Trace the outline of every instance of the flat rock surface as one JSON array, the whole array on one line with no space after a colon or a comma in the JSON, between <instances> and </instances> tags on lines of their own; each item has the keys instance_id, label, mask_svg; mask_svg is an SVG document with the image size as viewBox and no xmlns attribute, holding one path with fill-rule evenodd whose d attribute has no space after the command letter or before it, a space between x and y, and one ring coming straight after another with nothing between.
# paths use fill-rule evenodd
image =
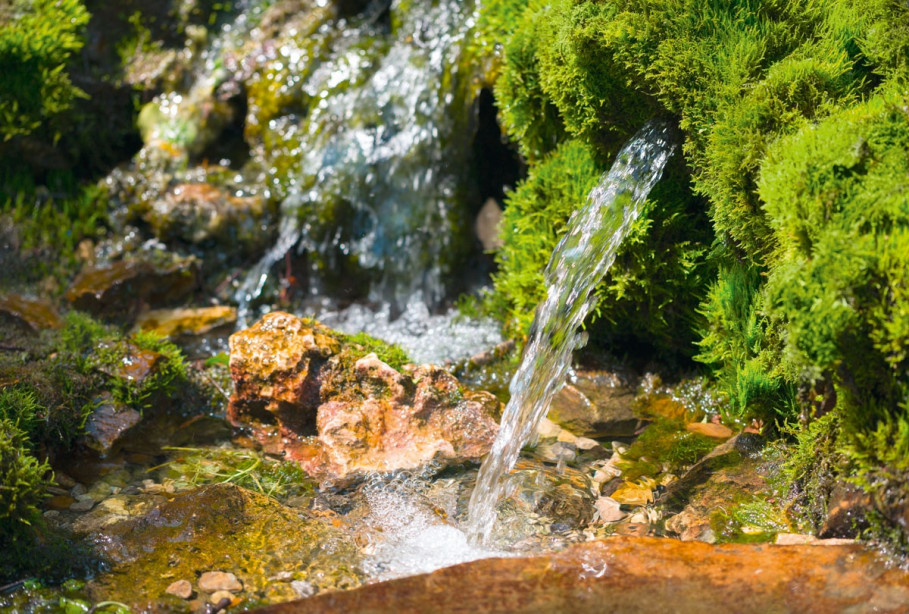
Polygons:
<instances>
[{"instance_id":1,"label":"flat rock surface","mask_svg":"<svg viewBox=\"0 0 909 614\"><path fill-rule=\"evenodd\" d=\"M501 612L542 613L603 612L671 612L680 614L709 612L772 613L906 612L909 605L909 572L898 569L874 553L857 546L710 545L655 538L616 538L578 545L552 555L527 558L487 559L443 569L435 572L362 587L350 591L321 594L311 598L260 609L258 614L279 614L344 612L401 614L426 612L469 613Z\"/></svg>"}]
</instances>

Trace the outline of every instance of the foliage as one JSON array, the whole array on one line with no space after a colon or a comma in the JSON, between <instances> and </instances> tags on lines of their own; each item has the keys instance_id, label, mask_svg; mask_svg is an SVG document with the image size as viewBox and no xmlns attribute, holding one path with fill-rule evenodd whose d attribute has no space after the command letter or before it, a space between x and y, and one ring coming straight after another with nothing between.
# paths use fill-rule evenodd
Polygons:
<instances>
[{"instance_id":1,"label":"foliage","mask_svg":"<svg viewBox=\"0 0 909 614\"><path fill-rule=\"evenodd\" d=\"M14 0L7 14L0 16L0 74L5 75L0 85L0 133L4 142L14 137L45 133L55 142L67 128L65 120L75 101L86 94L73 85L66 71L67 65L84 44L82 31L90 16L80 0Z\"/></svg>"},{"instance_id":2,"label":"foliage","mask_svg":"<svg viewBox=\"0 0 909 614\"><path fill-rule=\"evenodd\" d=\"M13 420L3 417L0 420L0 544L24 539L31 531L33 526L40 518L39 504L46 496L46 487L49 483L45 476L51 470L47 462L39 462L31 453L26 433ZM14 400L4 393L3 400L6 404Z\"/></svg>"}]
</instances>

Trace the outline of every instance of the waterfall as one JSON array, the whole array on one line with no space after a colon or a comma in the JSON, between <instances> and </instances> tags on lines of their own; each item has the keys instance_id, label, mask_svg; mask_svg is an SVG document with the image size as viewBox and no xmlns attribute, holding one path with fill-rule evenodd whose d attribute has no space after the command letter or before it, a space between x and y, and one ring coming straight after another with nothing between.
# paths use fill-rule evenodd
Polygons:
<instances>
[{"instance_id":1,"label":"waterfall","mask_svg":"<svg viewBox=\"0 0 909 614\"><path fill-rule=\"evenodd\" d=\"M236 292L241 324L252 318L251 305L261 295L270 270L294 246L311 254L310 293L315 296L331 294L330 283L366 284L371 301L402 307L414 296L433 307L445 296L445 279L465 243L469 188L471 66L461 61L475 17L474 2L457 0L417 3L394 0L390 3L391 25L365 18L357 25L343 21L324 26L313 36L318 53L294 66L302 100L308 104L306 111L276 119L263 129L273 131L272 140L292 142L285 155L293 161L292 181L281 206L282 219L277 242L249 272ZM362 281L340 279L352 270Z\"/></svg>"},{"instance_id":2,"label":"waterfall","mask_svg":"<svg viewBox=\"0 0 909 614\"><path fill-rule=\"evenodd\" d=\"M651 121L635 134L618 154L612 167L589 194L586 204L572 215L566 232L554 251L546 270L547 298L538 306L522 362L510 384L511 398L503 414L500 430L490 453L481 466L476 485L469 502L467 532L474 543L488 542L496 520L496 506L502 495L505 474L513 468L522 447L528 442L538 423L547 412L552 399L562 386L575 349L584 345L580 327L594 305L592 292L614 262L619 248L634 222L639 216L647 196L659 178L673 150L670 126L663 121Z\"/></svg>"}]
</instances>

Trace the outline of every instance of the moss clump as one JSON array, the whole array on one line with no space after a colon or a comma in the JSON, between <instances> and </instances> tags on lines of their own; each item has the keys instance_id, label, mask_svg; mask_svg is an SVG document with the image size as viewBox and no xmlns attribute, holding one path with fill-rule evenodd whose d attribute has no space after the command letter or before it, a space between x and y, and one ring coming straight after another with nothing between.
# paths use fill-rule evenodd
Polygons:
<instances>
[{"instance_id":1,"label":"moss clump","mask_svg":"<svg viewBox=\"0 0 909 614\"><path fill-rule=\"evenodd\" d=\"M616 263L595 291L597 302L590 333L599 339L644 339L658 348L690 353L697 298L714 269L708 257L712 238L703 218L703 205L685 186L687 176L680 159L668 168L666 182L658 184L645 205L643 214L633 226L617 256ZM543 271L558 241L564 233L571 213L583 205L589 192L598 181L603 168L596 163L589 147L577 139L566 142L533 168L526 180L507 196L503 225L504 247L496 254L499 270L494 276L495 292L490 303L506 320L510 334L525 335L533 318L535 308L545 296L546 289Z\"/></svg>"},{"instance_id":2,"label":"moss clump","mask_svg":"<svg viewBox=\"0 0 909 614\"><path fill-rule=\"evenodd\" d=\"M684 430L686 425L682 421L663 418L658 418L646 428L630 447L622 455L622 478L627 481L636 481L643 477L655 477L663 472L674 473L683 468L694 464L717 446L718 442L702 435Z\"/></svg>"},{"instance_id":3,"label":"moss clump","mask_svg":"<svg viewBox=\"0 0 909 614\"><path fill-rule=\"evenodd\" d=\"M46 477L51 467L45 462L39 462L31 453L26 433L15 421L7 418L0 418L0 543L19 540L31 533L40 516L39 505L46 496L46 487L49 483ZM3 392L0 400L6 406L13 400Z\"/></svg>"},{"instance_id":4,"label":"moss clump","mask_svg":"<svg viewBox=\"0 0 909 614\"><path fill-rule=\"evenodd\" d=\"M413 362L404 349L397 345L380 340L364 332L352 335L340 335L342 343L346 345L345 351L349 354L351 361L355 361L371 353L375 353L379 359L399 372L404 366Z\"/></svg>"},{"instance_id":5,"label":"moss clump","mask_svg":"<svg viewBox=\"0 0 909 614\"><path fill-rule=\"evenodd\" d=\"M89 14L80 0L15 0L0 11L0 71L4 76L0 89L0 133L4 142L16 137L38 135L56 142L68 128L66 113L72 109L75 101L86 95L72 83L65 67L84 45L83 30L89 19Z\"/></svg>"}]
</instances>

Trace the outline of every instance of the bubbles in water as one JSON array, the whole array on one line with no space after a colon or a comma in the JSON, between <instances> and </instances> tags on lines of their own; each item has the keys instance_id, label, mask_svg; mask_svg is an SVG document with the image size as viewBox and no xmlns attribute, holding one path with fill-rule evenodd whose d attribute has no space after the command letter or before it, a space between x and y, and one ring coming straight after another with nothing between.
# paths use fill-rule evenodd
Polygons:
<instances>
[{"instance_id":1,"label":"bubbles in water","mask_svg":"<svg viewBox=\"0 0 909 614\"><path fill-rule=\"evenodd\" d=\"M433 507L426 495L430 470L420 474L402 472L389 476L374 476L366 487L365 492L370 511L366 523L372 533L371 553L363 564L365 574L377 580L383 580L429 572L445 567L492 556L508 556L507 553L470 545L466 534L448 520L446 511ZM450 508L452 512L456 495L453 491Z\"/></svg>"},{"instance_id":2,"label":"bubbles in water","mask_svg":"<svg viewBox=\"0 0 909 614\"><path fill-rule=\"evenodd\" d=\"M321 313L317 318L328 326L349 334L364 332L388 342L400 345L416 363L444 364L447 360L453 362L468 358L497 345L502 342L499 325L490 319L465 318L453 309L443 314L432 315L419 294L411 296L402 314L393 321L390 305L386 304L374 310L362 305L353 305L342 311Z\"/></svg>"}]
</instances>

